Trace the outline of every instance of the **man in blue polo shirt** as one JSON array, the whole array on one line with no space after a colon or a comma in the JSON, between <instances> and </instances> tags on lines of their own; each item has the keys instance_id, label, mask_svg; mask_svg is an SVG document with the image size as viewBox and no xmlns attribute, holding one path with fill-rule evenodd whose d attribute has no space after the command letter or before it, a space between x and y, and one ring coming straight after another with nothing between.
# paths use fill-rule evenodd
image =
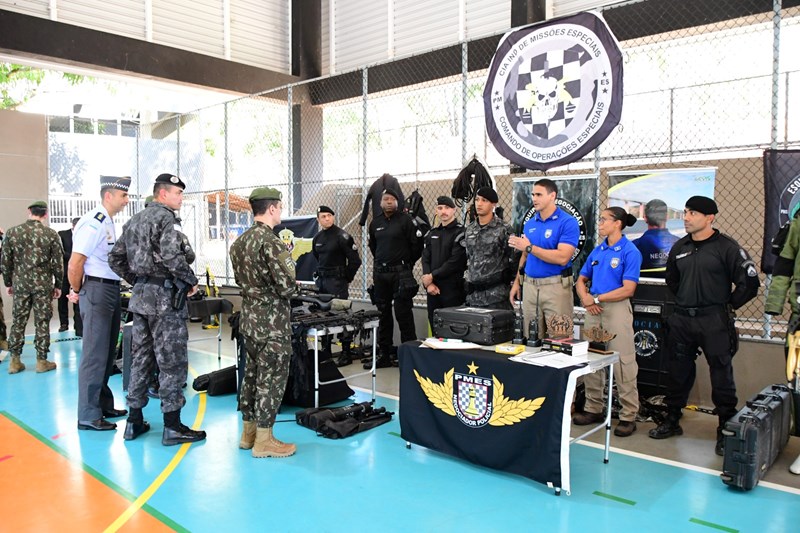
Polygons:
<instances>
[{"instance_id":1,"label":"man in blue polo shirt","mask_svg":"<svg viewBox=\"0 0 800 533\"><path fill-rule=\"evenodd\" d=\"M573 313L572 274L571 267L572 257L579 241L579 227L576 219L555 205L558 192L557 185L551 180L546 178L537 181L533 187L533 206L537 213L524 225L522 237L509 237L509 246L524 252L520 261L520 270L524 266L524 280L523 307L525 336L529 336L529 324L532 319L538 318L539 339L547 337L546 326L546 319L554 315L567 315L571 317ZM521 276L518 272L510 293L510 299L512 303L519 298L521 290Z\"/></svg>"}]
</instances>

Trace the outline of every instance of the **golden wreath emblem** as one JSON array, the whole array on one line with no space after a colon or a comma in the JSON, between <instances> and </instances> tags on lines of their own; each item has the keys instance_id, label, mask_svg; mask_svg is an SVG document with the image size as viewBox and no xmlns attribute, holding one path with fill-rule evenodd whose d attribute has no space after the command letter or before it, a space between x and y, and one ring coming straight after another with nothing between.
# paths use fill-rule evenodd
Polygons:
<instances>
[{"instance_id":1,"label":"golden wreath emblem","mask_svg":"<svg viewBox=\"0 0 800 533\"><path fill-rule=\"evenodd\" d=\"M454 367L444 373L443 382L437 383L426 377L421 376L415 368L414 373L429 402L448 415L457 417L464 425L476 428L487 424L493 426L505 426L515 424L534 415L541 408L547 397L512 399L504 395L504 384L494 375L489 379L477 375L477 367L474 363L469 366L469 374L456 373Z\"/></svg>"}]
</instances>

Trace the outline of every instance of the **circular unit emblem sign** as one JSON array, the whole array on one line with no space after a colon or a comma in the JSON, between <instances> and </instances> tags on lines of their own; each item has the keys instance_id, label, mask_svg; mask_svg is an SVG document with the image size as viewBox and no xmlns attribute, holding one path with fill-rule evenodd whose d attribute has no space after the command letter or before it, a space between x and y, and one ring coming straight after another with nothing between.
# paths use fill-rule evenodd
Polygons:
<instances>
[{"instance_id":1,"label":"circular unit emblem sign","mask_svg":"<svg viewBox=\"0 0 800 533\"><path fill-rule=\"evenodd\" d=\"M586 12L526 27L507 33L501 40L493 58L484 92L485 119L488 135L498 152L510 161L528 169L542 170L576 161L600 145L617 125L621 116L623 87L622 56L616 40L603 19L596 14Z\"/></svg>"}]
</instances>

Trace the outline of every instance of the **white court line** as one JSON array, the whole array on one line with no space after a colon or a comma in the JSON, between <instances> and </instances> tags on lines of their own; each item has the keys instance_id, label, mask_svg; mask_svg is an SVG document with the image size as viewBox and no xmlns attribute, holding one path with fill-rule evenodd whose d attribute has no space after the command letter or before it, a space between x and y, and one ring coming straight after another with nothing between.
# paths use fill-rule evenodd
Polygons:
<instances>
[{"instance_id":1,"label":"white court line","mask_svg":"<svg viewBox=\"0 0 800 533\"><path fill-rule=\"evenodd\" d=\"M628 450L618 448L611 446L610 451L640 459L694 471L706 474L718 476L723 472L707 468L644 454ZM795 488L764 481L759 481L758 486L762 486L773 489L797 495L800 495L800 489ZM604 449L604 444L585 441L579 441L578 444L598 449Z\"/></svg>"}]
</instances>

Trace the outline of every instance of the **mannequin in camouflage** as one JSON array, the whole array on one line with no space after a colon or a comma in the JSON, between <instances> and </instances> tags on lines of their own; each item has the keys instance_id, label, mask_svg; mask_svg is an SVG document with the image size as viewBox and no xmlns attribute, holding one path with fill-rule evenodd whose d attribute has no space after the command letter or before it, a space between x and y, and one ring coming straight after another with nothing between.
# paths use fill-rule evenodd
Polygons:
<instances>
[{"instance_id":1,"label":"mannequin in camouflage","mask_svg":"<svg viewBox=\"0 0 800 533\"><path fill-rule=\"evenodd\" d=\"M494 214L494 209L498 201L497 193L489 187L483 187L476 192L475 206L478 217L466 227L462 245L466 248L467 258L467 288L466 305L473 307L495 309L512 309L509 299L510 282L513 278L516 267L514 263L514 251L507 246L508 239L513 233L511 227Z\"/></svg>"},{"instance_id":2,"label":"mannequin in camouflage","mask_svg":"<svg viewBox=\"0 0 800 533\"><path fill-rule=\"evenodd\" d=\"M295 277L295 266L290 254L283 243L273 232L273 228L281 222L281 192L271 188L257 188L251 193L249 200L256 222L231 245L230 254L236 282L241 287L242 305L240 328L245 340L246 363L239 404L243 420L243 430L239 445L243 449L251 449L252 457L286 457L294 454L297 447L293 444L281 442L272 435L277 411L286 387L292 351L290 326L291 312L290 297L300 294Z\"/></svg>"},{"instance_id":3,"label":"mannequin in camouflage","mask_svg":"<svg viewBox=\"0 0 800 533\"><path fill-rule=\"evenodd\" d=\"M24 339L25 328L32 309L34 314L36 335L34 342L37 354L36 371L40 373L56 369L56 363L47 360L50 345L49 322L52 316L52 300L60 297L63 274L63 249L57 232L43 224L47 214L47 202L37 201L28 206L30 219L22 224L9 229L5 236L2 258L2 272L7 293L13 296L13 317L8 343L11 356L8 371L10 375L25 370L25 365L20 360Z\"/></svg>"}]
</instances>

